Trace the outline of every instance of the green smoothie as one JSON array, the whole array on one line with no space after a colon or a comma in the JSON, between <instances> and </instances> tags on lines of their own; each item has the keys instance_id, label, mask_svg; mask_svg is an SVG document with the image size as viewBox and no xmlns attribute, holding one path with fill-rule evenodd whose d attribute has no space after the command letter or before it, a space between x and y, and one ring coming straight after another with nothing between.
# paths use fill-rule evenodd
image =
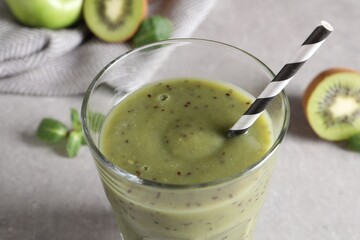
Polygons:
<instances>
[{"instance_id":1,"label":"green smoothie","mask_svg":"<svg viewBox=\"0 0 360 240\"><path fill-rule=\"evenodd\" d=\"M261 117L245 136L228 139L225 133L249 106L252 101L251 97L243 91L237 90L230 86L209 81L180 79L181 80L171 80L149 85L128 96L116 106L108 116L103 128L100 147L103 152L113 163L129 172L137 175L142 178L163 183L180 184L193 184L213 181L222 178L240 173L259 160L270 147L272 143L272 136L270 126L265 116Z\"/></svg>"},{"instance_id":2,"label":"green smoothie","mask_svg":"<svg viewBox=\"0 0 360 240\"><path fill-rule=\"evenodd\" d=\"M147 85L127 96L116 105L106 118L101 131L100 140L100 150L113 164L138 177L157 183L178 185L180 189L161 188L155 191L145 186L135 186L124 182L121 186L114 184L115 180L99 167L107 195L112 205L125 240L150 239L250 239L258 210L262 204L272 166L271 161L248 176L243 176L241 182L233 176L241 174L262 159L273 143L271 122L266 113L259 118L246 134L232 138L226 138L226 132L239 118L255 98L235 86L214 81L195 79L177 79L159 82ZM184 187L184 185L204 184L217 181L222 182L224 178L235 178L228 182L197 189Z\"/></svg>"}]
</instances>

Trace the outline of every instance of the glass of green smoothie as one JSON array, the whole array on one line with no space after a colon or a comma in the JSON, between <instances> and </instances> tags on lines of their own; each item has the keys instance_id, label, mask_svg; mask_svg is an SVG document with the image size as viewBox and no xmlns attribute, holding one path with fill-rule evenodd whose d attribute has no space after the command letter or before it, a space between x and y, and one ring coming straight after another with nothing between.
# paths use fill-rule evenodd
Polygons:
<instances>
[{"instance_id":1,"label":"glass of green smoothie","mask_svg":"<svg viewBox=\"0 0 360 240\"><path fill-rule=\"evenodd\" d=\"M91 83L84 98L81 112L85 136L95 161L107 197L112 207L123 239L128 240L202 239L221 240L233 240L252 239L258 215L263 204L276 157L277 150L286 133L289 119L289 105L284 91L276 97L246 134L230 138L226 137L227 130L235 123L274 76L271 70L257 58L243 50L229 45L213 41L198 39L173 39L152 44L135 49L120 56L107 65Z\"/></svg>"}]
</instances>

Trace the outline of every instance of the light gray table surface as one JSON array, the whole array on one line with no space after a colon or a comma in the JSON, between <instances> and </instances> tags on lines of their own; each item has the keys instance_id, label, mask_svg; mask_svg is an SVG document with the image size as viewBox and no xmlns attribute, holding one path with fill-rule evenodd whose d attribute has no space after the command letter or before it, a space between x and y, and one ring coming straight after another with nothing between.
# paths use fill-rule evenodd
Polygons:
<instances>
[{"instance_id":1,"label":"light gray table surface","mask_svg":"<svg viewBox=\"0 0 360 240\"><path fill-rule=\"evenodd\" d=\"M266 203L262 210L254 240L360 240L360 153L349 152L341 144L322 141L316 137L306 122L301 105L301 99L306 86L316 74L329 67L347 67L360 70L360 0L219 0L206 19L194 33L194 37L206 38L225 42L244 49L254 54L276 72L286 63L311 31L322 20L327 20L334 26L335 31L316 54L306 64L295 77L287 89L291 105L291 120L289 130L281 148L281 153L272 180ZM37 97L0 94L0 239L9 240L21 239L30 240L55 239L78 240L116 240L119 235L108 203L102 188L89 150L84 147L75 159L66 158L59 149L49 147L35 138L34 133L40 120L45 117L55 117L69 124L69 108L74 107L80 109L82 96L72 97Z\"/></svg>"}]
</instances>

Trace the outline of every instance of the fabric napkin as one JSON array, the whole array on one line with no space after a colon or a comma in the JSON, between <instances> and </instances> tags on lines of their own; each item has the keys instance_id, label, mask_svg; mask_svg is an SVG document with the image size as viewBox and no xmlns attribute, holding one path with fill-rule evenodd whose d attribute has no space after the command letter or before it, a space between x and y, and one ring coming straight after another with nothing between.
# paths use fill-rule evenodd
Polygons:
<instances>
[{"instance_id":1,"label":"fabric napkin","mask_svg":"<svg viewBox=\"0 0 360 240\"><path fill-rule=\"evenodd\" d=\"M129 43L106 43L94 37L83 22L72 28L57 30L30 28L18 24L10 12L4 1L0 1L0 93L20 94L46 96L61 96L82 94L98 72L113 59L132 48ZM171 38L189 37L204 19L217 0L149 0L149 15L159 14L168 17L172 21L174 30Z\"/></svg>"}]
</instances>

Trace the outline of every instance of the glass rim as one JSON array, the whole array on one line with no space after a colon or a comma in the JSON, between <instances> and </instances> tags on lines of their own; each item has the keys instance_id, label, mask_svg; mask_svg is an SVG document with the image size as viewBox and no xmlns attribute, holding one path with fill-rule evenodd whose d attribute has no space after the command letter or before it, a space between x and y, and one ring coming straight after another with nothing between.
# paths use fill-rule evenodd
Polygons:
<instances>
[{"instance_id":1,"label":"glass rim","mask_svg":"<svg viewBox=\"0 0 360 240\"><path fill-rule=\"evenodd\" d=\"M215 180L202 183L190 184L176 184L162 183L142 178L119 167L106 158L94 142L90 134L90 130L87 123L88 104L92 93L103 74L119 61L125 58L129 55L140 51L144 49L166 44L182 44L186 42L189 43L206 43L228 48L239 51L251 58L267 71L273 78L275 75L269 67L256 57L248 52L235 46L217 41L207 39L195 38L175 38L161 41L130 50L120 55L105 66L95 77L90 84L83 98L81 109L81 119L85 138L92 153L94 155L95 161L100 162L102 166L103 166L120 177L124 178L128 181L136 184L153 187L172 189L195 189L220 185L233 180L241 178L255 171L267 162L267 161L277 149L284 138L285 135L288 128L290 116L290 107L287 95L284 90L278 95L281 99L284 106L285 112L283 121L281 125L281 130L270 148L258 161L242 171L236 174Z\"/></svg>"}]
</instances>

